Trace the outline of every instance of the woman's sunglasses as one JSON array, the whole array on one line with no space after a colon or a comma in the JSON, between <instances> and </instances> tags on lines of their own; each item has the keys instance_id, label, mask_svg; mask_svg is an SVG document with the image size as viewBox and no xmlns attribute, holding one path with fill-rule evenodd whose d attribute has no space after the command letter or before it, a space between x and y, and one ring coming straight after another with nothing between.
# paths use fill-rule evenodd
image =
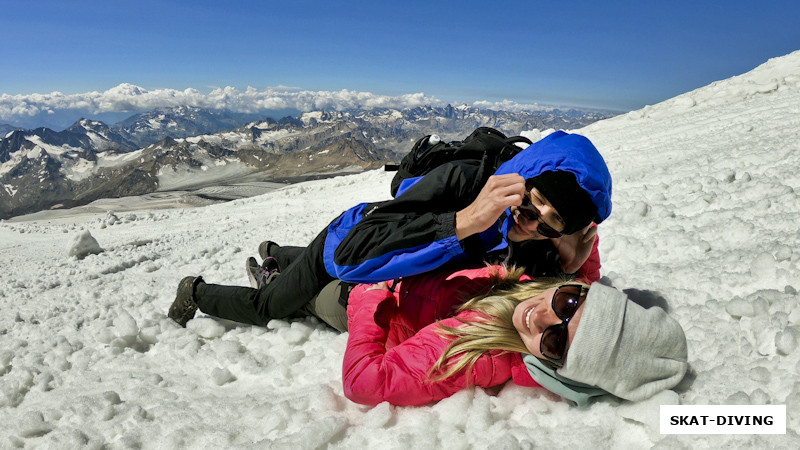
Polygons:
<instances>
[{"instance_id":1,"label":"woman's sunglasses","mask_svg":"<svg viewBox=\"0 0 800 450\"><path fill-rule=\"evenodd\" d=\"M529 196L530 195L524 195L522 205L516 208L522 216L528 221L532 222L538 220L537 232L542 235L549 238L558 238L562 236L562 233L554 229L542 221L541 214L538 209L533 204Z\"/></svg>"},{"instance_id":2,"label":"woman's sunglasses","mask_svg":"<svg viewBox=\"0 0 800 450\"><path fill-rule=\"evenodd\" d=\"M563 365L563 360L565 355L568 338L568 323L584 300L585 302L587 288L580 285L563 285L557 289L553 295L551 306L553 311L562 322L558 324L552 325L546 328L542 334L540 344L540 353L559 367Z\"/></svg>"}]
</instances>

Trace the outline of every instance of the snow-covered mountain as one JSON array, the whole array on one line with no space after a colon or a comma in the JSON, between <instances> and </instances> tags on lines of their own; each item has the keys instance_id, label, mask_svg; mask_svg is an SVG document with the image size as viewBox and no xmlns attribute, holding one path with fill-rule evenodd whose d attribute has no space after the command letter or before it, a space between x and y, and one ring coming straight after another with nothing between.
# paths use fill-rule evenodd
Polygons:
<instances>
[{"instance_id":1,"label":"snow-covered mountain","mask_svg":"<svg viewBox=\"0 0 800 450\"><path fill-rule=\"evenodd\" d=\"M59 134L73 134L79 136L84 136L90 140L89 144L81 142L81 148L94 153L100 153L108 151L120 152L128 151L139 148L138 142L130 139L116 128L108 126L103 122L85 119L81 119L71 126L67 128ZM75 143L69 143L65 145L69 145L75 147Z\"/></svg>"},{"instance_id":2,"label":"snow-covered mountain","mask_svg":"<svg viewBox=\"0 0 800 450\"><path fill-rule=\"evenodd\" d=\"M159 108L138 114L114 124L113 129L125 136L139 147L145 147L168 137L176 139L206 134L211 134L237 128L249 122L260 119L260 115L227 112L189 106Z\"/></svg>"},{"instance_id":3,"label":"snow-covered mountain","mask_svg":"<svg viewBox=\"0 0 800 450\"><path fill-rule=\"evenodd\" d=\"M56 132L47 128L40 128L33 130L16 130L9 133L0 141L0 218L5 218L17 213L45 209L58 204L69 206L76 204L76 197L86 191L85 186L91 186L96 172L101 171L105 161L115 160L120 161L135 148L133 144L101 122L82 119L65 130Z\"/></svg>"},{"instance_id":4,"label":"snow-covered mountain","mask_svg":"<svg viewBox=\"0 0 800 450\"><path fill-rule=\"evenodd\" d=\"M407 152L418 138L435 132L446 138L463 138L478 126L489 125L513 134L525 129L587 124L604 117L604 113L551 110L534 114L487 111L465 106L448 108L421 107L410 110L383 110L343 112L316 111L279 120L265 119L234 126L248 116L221 113L190 107L164 108L138 115L111 127L97 121L82 119L61 133L45 128L9 132L0 142L0 219L49 208L82 205L97 199L150 193L160 190L197 188L214 184L256 180L289 181L325 174L349 173L374 168L399 158L397 154Z\"/></svg>"},{"instance_id":5,"label":"snow-covered mountain","mask_svg":"<svg viewBox=\"0 0 800 450\"><path fill-rule=\"evenodd\" d=\"M342 395L341 363L348 334L338 334L310 319L291 322L275 320L267 328L244 326L199 315L184 330L165 317L180 278L201 273L208 283L247 285L243 262L264 238L291 245L306 245L333 217L358 202L388 199L391 173L376 171L291 185L268 194L200 208L147 210L0 224L0 446L12 448L536 448L797 448L800 430L800 293L800 171L800 51L768 62L748 73L712 84L667 101L577 130L592 139L608 162L614 180L613 213L599 228L604 280L635 297L666 306L686 330L691 372L680 386L639 404L604 398L581 410L543 390L506 385L497 390L468 389L434 405L406 408L381 404L372 408L355 405ZM659 432L660 404L693 405L786 405L786 435L664 435ZM88 231L103 251L78 260L69 253ZM536 140L546 132L532 131L528 135Z\"/></svg>"}]
</instances>

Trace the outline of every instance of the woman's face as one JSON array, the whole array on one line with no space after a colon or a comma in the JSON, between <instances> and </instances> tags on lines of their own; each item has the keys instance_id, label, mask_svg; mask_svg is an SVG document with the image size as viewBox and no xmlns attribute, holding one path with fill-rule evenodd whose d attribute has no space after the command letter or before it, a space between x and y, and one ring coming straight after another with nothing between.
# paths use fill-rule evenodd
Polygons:
<instances>
[{"instance_id":1,"label":"woman's face","mask_svg":"<svg viewBox=\"0 0 800 450\"><path fill-rule=\"evenodd\" d=\"M512 322L519 334L525 346L530 354L539 358L547 360L540 350L540 343L542 334L547 327L563 322L555 313L552 308L552 298L557 288L553 288L518 304L513 313ZM586 301L583 301L578 308L568 323L568 339L566 347L567 352L571 344L580 321ZM564 355L566 359L566 350Z\"/></svg>"},{"instance_id":2,"label":"woman's face","mask_svg":"<svg viewBox=\"0 0 800 450\"><path fill-rule=\"evenodd\" d=\"M540 218L536 220L529 220L520 214L517 206L511 208L512 216L515 224L509 231L507 236L509 241L516 242L520 242L528 240L540 240L547 239L547 237L538 232L537 228L542 224L559 232L564 230L565 222L553 206L536 188L532 188L526 195L529 196L531 204L538 212Z\"/></svg>"}]
</instances>

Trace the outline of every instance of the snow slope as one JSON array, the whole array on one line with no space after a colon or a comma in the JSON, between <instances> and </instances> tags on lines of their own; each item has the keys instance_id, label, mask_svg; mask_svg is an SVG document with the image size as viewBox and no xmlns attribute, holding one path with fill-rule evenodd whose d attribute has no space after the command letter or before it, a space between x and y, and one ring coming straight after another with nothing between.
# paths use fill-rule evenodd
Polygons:
<instances>
[{"instance_id":1,"label":"snow slope","mask_svg":"<svg viewBox=\"0 0 800 450\"><path fill-rule=\"evenodd\" d=\"M800 439L800 295L800 172L800 51L767 62L753 71L580 130L598 145L614 176L614 212L600 227L603 276L617 287L667 305L687 331L692 372L679 387L640 404L605 399L579 410L543 390L506 386L496 392L470 389L429 407L403 408L382 404L372 409L351 403L342 394L340 369L346 338L309 319L297 322L272 321L269 329L239 325L198 315L184 330L164 317L180 277L200 274L213 283L247 284L243 262L266 237L287 244L304 244L342 210L358 202L388 198L390 174L378 171L294 185L257 197L202 208L140 211L0 225L0 448L320 448L653 448L796 448ZM787 435L659 435L659 404L786 404ZM75 243L89 232L103 251L78 260L69 251L93 249L91 244Z\"/></svg>"}]
</instances>

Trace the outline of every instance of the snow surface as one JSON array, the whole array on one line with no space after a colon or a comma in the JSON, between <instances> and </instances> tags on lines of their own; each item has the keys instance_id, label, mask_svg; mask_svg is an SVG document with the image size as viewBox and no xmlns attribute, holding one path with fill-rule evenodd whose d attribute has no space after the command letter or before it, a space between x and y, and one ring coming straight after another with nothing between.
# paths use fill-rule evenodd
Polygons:
<instances>
[{"instance_id":1,"label":"snow surface","mask_svg":"<svg viewBox=\"0 0 800 450\"><path fill-rule=\"evenodd\" d=\"M675 389L638 404L604 399L579 410L544 390L507 386L491 392L473 388L425 407L359 406L342 395L341 362L347 338L310 319L295 322L271 321L269 329L240 325L199 315L183 330L164 316L182 276L203 274L208 282L245 285L244 261L264 238L302 246L342 210L358 202L388 199L391 174L377 171L293 185L264 195L201 208L139 211L0 224L0 447L46 448L534 448L796 448L800 442L800 295L800 172L800 51L768 62L748 74L724 80L656 105L578 130L592 139L606 158L614 178L614 213L600 228L603 275L618 288L666 304L685 329L689 344L690 376ZM787 435L659 435L659 404L786 404ZM102 252L79 259L68 255L88 232Z\"/></svg>"},{"instance_id":2,"label":"snow surface","mask_svg":"<svg viewBox=\"0 0 800 450\"><path fill-rule=\"evenodd\" d=\"M117 154L106 151L97 154L97 160L95 164L97 169L109 167L118 167L141 157L144 152L144 148L126 153Z\"/></svg>"},{"instance_id":3,"label":"snow surface","mask_svg":"<svg viewBox=\"0 0 800 450\"><path fill-rule=\"evenodd\" d=\"M173 166L165 165L160 168L156 175L159 181L158 191L171 191L190 188L198 186L206 186L210 183L222 183L240 179L253 173L252 169L246 164L235 158L215 159L211 157L205 152L201 151L195 154L195 160L203 164L198 169L182 162Z\"/></svg>"}]
</instances>

